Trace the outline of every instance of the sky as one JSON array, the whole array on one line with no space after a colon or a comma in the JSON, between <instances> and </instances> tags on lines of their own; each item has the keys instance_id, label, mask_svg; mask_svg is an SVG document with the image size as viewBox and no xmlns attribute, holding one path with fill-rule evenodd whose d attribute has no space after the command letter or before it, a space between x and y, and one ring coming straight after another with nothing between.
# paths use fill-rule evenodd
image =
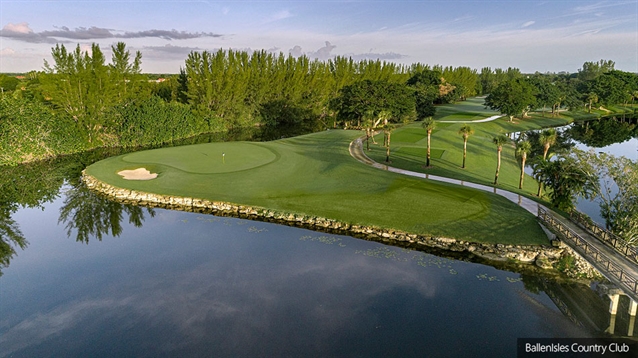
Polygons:
<instances>
[{"instance_id":1,"label":"sky","mask_svg":"<svg viewBox=\"0 0 638 358\"><path fill-rule=\"evenodd\" d=\"M97 43L110 59L110 47L120 41L126 42L128 50L142 52L142 71L149 73L178 73L190 51L215 51L219 49L262 50L326 60L335 56L349 56L356 60L377 59L404 64L420 62L431 65L503 68L516 67L525 73L542 72L577 72L585 61L614 60L618 70L638 72L638 1L527 1L519 0L497 1L470 0L356 1L236 1L230 2L161 0L157 1L51 0L0 0L0 72L24 72L43 69L45 59L51 63L51 49L58 43L70 48L90 49L91 43Z\"/></svg>"}]
</instances>

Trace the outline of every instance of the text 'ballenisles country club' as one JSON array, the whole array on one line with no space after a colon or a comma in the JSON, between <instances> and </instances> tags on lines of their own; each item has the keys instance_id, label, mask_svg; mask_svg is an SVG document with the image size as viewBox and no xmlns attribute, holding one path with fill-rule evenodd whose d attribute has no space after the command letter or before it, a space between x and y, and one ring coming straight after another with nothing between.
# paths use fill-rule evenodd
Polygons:
<instances>
[{"instance_id":1,"label":"text 'ballenisles country club'","mask_svg":"<svg viewBox=\"0 0 638 358\"><path fill-rule=\"evenodd\" d=\"M570 345L557 343L553 344L544 344L538 343L534 344L530 343L525 343L525 353L598 353L605 354L606 352L615 353L628 353L630 348L628 344L611 343L607 345L599 344L585 345L577 343L574 343Z\"/></svg>"}]
</instances>

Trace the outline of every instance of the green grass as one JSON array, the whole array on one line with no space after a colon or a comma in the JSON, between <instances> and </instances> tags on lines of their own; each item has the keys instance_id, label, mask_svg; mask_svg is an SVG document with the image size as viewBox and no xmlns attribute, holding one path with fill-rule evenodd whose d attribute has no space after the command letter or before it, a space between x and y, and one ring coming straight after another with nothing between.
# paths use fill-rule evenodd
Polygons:
<instances>
[{"instance_id":1,"label":"green grass","mask_svg":"<svg viewBox=\"0 0 638 358\"><path fill-rule=\"evenodd\" d=\"M523 120L517 119L510 123L507 117L498 118L494 121L470 124L476 133L468 139L467 150L466 168L462 170L463 137L457 133L463 123L441 123L439 118L449 118L454 108L459 106L461 113L478 113L484 110L482 118L493 116L496 112L485 110L482 98L473 98L458 104L442 106L443 110L437 107L437 126L431 137L431 168L425 168L427 137L419 121L396 129L391 138L391 165L395 167L487 185L493 185L497 160L497 152L491 138L500 133L509 133L565 125L571 122L572 118L564 116L558 117L542 117L541 113L532 113L531 118ZM522 194L537 201L533 195L537 192L537 184L532 177L526 176L523 189L519 190L520 165L514 155L515 150L513 142L503 147L501 168L499 176L499 188ZM376 162L384 163L387 151L380 145L371 145L371 150L365 153ZM378 134L377 142L382 143L382 134ZM403 141L407 137L410 141ZM404 149L410 147L409 151Z\"/></svg>"},{"instance_id":2,"label":"green grass","mask_svg":"<svg viewBox=\"0 0 638 358\"><path fill-rule=\"evenodd\" d=\"M348 144L362 132L334 130L265 143L236 142L228 143L216 143L152 150L110 158L87 167L87 173L105 182L120 187L161 194L200 198L263 207L284 212L329 218L356 224L395 229L420 234L455 238L468 241L513 244L545 244L548 240L532 215L500 196L464 187L404 176L372 168L358 162L348 154ZM144 167L159 174L158 178L150 181L128 181L115 174L120 170ZM221 151L227 153L224 164L219 164ZM442 158L446 158L448 150L440 151Z\"/></svg>"},{"instance_id":3,"label":"green grass","mask_svg":"<svg viewBox=\"0 0 638 358\"><path fill-rule=\"evenodd\" d=\"M461 120L466 121L483 119L494 115L498 115L499 113L488 108L485 108L484 103L484 97L476 97L472 98L469 98L465 101L452 104L448 104L437 106L436 114L433 118L439 121L454 120Z\"/></svg>"}]
</instances>

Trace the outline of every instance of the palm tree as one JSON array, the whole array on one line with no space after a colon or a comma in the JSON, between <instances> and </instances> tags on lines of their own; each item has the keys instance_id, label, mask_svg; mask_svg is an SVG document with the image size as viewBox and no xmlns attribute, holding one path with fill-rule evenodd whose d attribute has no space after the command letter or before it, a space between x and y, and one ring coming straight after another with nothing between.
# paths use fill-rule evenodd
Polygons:
<instances>
[{"instance_id":1,"label":"palm tree","mask_svg":"<svg viewBox=\"0 0 638 358\"><path fill-rule=\"evenodd\" d=\"M527 141L519 141L517 144L516 151L516 155L520 157L521 159L521 173L519 183L519 189L522 189L523 185L524 177L525 171L524 173L525 163L526 165L527 156L531 150L531 143Z\"/></svg>"},{"instance_id":2,"label":"palm tree","mask_svg":"<svg viewBox=\"0 0 638 358\"><path fill-rule=\"evenodd\" d=\"M501 134L496 137L493 138L493 142L497 147L497 167L496 169L494 185L498 185L498 180L501 163L501 158L502 146L507 143L510 139L506 136L507 135Z\"/></svg>"},{"instance_id":3,"label":"palm tree","mask_svg":"<svg viewBox=\"0 0 638 358\"><path fill-rule=\"evenodd\" d=\"M539 138L539 142L542 147L543 145L543 159L547 159L547 154L551 146L555 144L557 140L557 133L555 129L551 128L544 130L540 133Z\"/></svg>"},{"instance_id":4,"label":"palm tree","mask_svg":"<svg viewBox=\"0 0 638 358\"><path fill-rule=\"evenodd\" d=\"M588 113L591 113L592 104L598 102L599 99L597 94L593 92L589 92L591 93L587 94L586 99L588 102Z\"/></svg>"},{"instance_id":5,"label":"palm tree","mask_svg":"<svg viewBox=\"0 0 638 358\"><path fill-rule=\"evenodd\" d=\"M427 152L426 167L430 167L431 147L431 135L432 131L436 128L436 122L431 118L433 117L429 117L425 119L424 118L422 125L422 126L427 132Z\"/></svg>"},{"instance_id":6,"label":"palm tree","mask_svg":"<svg viewBox=\"0 0 638 358\"><path fill-rule=\"evenodd\" d=\"M462 168L465 168L466 160L466 152L468 137L475 133L474 132L474 131L469 124L465 124L459 129L458 134L462 135L464 140L463 157Z\"/></svg>"},{"instance_id":7,"label":"palm tree","mask_svg":"<svg viewBox=\"0 0 638 358\"><path fill-rule=\"evenodd\" d=\"M373 128L375 123L374 122L374 112L370 110L367 110L363 117L365 126L366 138L366 148L369 152L370 149L369 144L369 140L372 136L373 143L377 144L374 140L374 133Z\"/></svg>"},{"instance_id":8,"label":"palm tree","mask_svg":"<svg viewBox=\"0 0 638 358\"><path fill-rule=\"evenodd\" d=\"M384 126L384 133L385 135L384 140L386 148L386 162L390 163L390 143L391 135L392 131L396 128L395 125L389 123Z\"/></svg>"},{"instance_id":9,"label":"palm tree","mask_svg":"<svg viewBox=\"0 0 638 358\"><path fill-rule=\"evenodd\" d=\"M539 138L539 142L543 148L543 160L546 160L548 152L551 146L555 144L557 140L557 133L555 129L551 128L544 130L540 133ZM542 197L543 186L543 182L539 179L539 188L537 193L538 197Z\"/></svg>"},{"instance_id":10,"label":"palm tree","mask_svg":"<svg viewBox=\"0 0 638 358\"><path fill-rule=\"evenodd\" d=\"M539 156L532 158L532 166L533 174L536 179L539 183L539 191L537 195L541 198L542 192L543 182L543 178L545 174L548 170L550 163L550 161L544 158L539 155ZM551 153L550 158L554 155Z\"/></svg>"}]
</instances>

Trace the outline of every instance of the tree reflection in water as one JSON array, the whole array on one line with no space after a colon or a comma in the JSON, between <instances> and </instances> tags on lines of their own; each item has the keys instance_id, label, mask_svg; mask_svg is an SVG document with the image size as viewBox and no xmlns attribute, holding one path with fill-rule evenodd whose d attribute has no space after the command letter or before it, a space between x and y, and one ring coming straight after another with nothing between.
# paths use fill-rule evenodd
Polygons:
<instances>
[{"instance_id":1,"label":"tree reflection in water","mask_svg":"<svg viewBox=\"0 0 638 358\"><path fill-rule=\"evenodd\" d=\"M16 222L11 217L11 212L6 208L0 206L0 276L2 276L2 270L10 265L10 261L16 254L16 247L23 249L28 245L28 243L22 234Z\"/></svg>"},{"instance_id":2,"label":"tree reflection in water","mask_svg":"<svg viewBox=\"0 0 638 358\"><path fill-rule=\"evenodd\" d=\"M570 137L590 147L601 148L617 143L621 143L638 136L637 118L623 120L613 117L611 118L603 118L596 120L576 123L567 131Z\"/></svg>"},{"instance_id":3,"label":"tree reflection in water","mask_svg":"<svg viewBox=\"0 0 638 358\"><path fill-rule=\"evenodd\" d=\"M154 217L156 212L151 208L143 208L138 206L121 204L110 200L94 193L81 184L79 184L66 191L64 203L61 208L58 223L62 222L66 224L67 234L70 238L75 230L77 232L76 241L81 242L88 243L90 238L94 237L101 241L104 235L119 236L122 232L122 221L125 213L128 215L128 222L132 224L136 227L141 227L145 217L145 212Z\"/></svg>"}]
</instances>

